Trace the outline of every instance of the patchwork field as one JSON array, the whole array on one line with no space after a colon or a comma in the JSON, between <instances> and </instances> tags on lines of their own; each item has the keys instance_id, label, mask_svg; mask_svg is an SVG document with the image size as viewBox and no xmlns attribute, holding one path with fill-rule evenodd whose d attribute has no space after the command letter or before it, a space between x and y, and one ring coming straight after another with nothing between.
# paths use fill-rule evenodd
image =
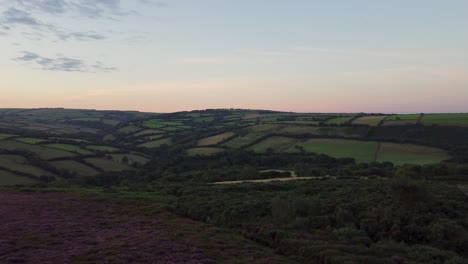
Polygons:
<instances>
[{"instance_id":1,"label":"patchwork field","mask_svg":"<svg viewBox=\"0 0 468 264\"><path fill-rule=\"evenodd\" d=\"M375 126L379 125L382 120L388 117L384 115L379 115L381 116L366 116L360 117L352 121L352 124L360 125L364 125Z\"/></svg>"},{"instance_id":2,"label":"patchwork field","mask_svg":"<svg viewBox=\"0 0 468 264\"><path fill-rule=\"evenodd\" d=\"M200 146L205 146L216 145L234 136L236 134L232 132L227 132L222 134L221 134L205 138L202 139L198 141L197 145Z\"/></svg>"},{"instance_id":3,"label":"patchwork field","mask_svg":"<svg viewBox=\"0 0 468 264\"><path fill-rule=\"evenodd\" d=\"M352 116L349 116L345 117L339 117L330 119L326 121L325 120L325 124L329 124L340 125L347 123L352 119L355 118Z\"/></svg>"},{"instance_id":4,"label":"patchwork field","mask_svg":"<svg viewBox=\"0 0 468 264\"><path fill-rule=\"evenodd\" d=\"M21 156L17 155L4 154L0 154L0 167L13 171L26 174L37 177L44 176L57 176L53 174L38 167L37 167L30 164L27 159Z\"/></svg>"},{"instance_id":5,"label":"patchwork field","mask_svg":"<svg viewBox=\"0 0 468 264\"><path fill-rule=\"evenodd\" d=\"M301 139L278 136L274 136L265 139L249 148L250 149L260 153L271 152L298 152L303 151L320 154L325 154L332 157L339 158L353 158L358 162L374 162L377 156L377 161L381 162L385 161L394 163L395 165L412 164L430 164L440 162L451 157L443 150L424 146L409 144L381 143L374 141L365 141L341 139L327 139L323 138Z\"/></svg>"},{"instance_id":6,"label":"patchwork field","mask_svg":"<svg viewBox=\"0 0 468 264\"><path fill-rule=\"evenodd\" d=\"M75 173L80 176L88 177L97 175L99 172L93 168L76 161L72 160L65 160L61 161L55 161L51 162L51 165L58 169L65 170Z\"/></svg>"},{"instance_id":7,"label":"patchwork field","mask_svg":"<svg viewBox=\"0 0 468 264\"><path fill-rule=\"evenodd\" d=\"M0 134L0 140L1 140L13 137L16 135L6 134Z\"/></svg>"},{"instance_id":8,"label":"patchwork field","mask_svg":"<svg viewBox=\"0 0 468 264\"><path fill-rule=\"evenodd\" d=\"M187 154L191 156L200 155L211 155L225 151L226 150L221 148L207 147L200 147L198 148L192 148L187 150Z\"/></svg>"},{"instance_id":9,"label":"patchwork field","mask_svg":"<svg viewBox=\"0 0 468 264\"><path fill-rule=\"evenodd\" d=\"M14 138L14 140L28 144L37 144L45 142L49 141L48 140L35 138Z\"/></svg>"},{"instance_id":10,"label":"patchwork field","mask_svg":"<svg viewBox=\"0 0 468 264\"><path fill-rule=\"evenodd\" d=\"M93 151L104 152L115 152L119 151L119 149L114 147L106 146L89 145L85 148Z\"/></svg>"},{"instance_id":11,"label":"patchwork field","mask_svg":"<svg viewBox=\"0 0 468 264\"><path fill-rule=\"evenodd\" d=\"M133 170L133 168L124 164L116 162L115 161L102 158L89 158L85 159L85 161L90 164L104 171L109 172L115 172L127 170Z\"/></svg>"},{"instance_id":12,"label":"patchwork field","mask_svg":"<svg viewBox=\"0 0 468 264\"><path fill-rule=\"evenodd\" d=\"M4 186L30 184L38 182L38 181L31 178L17 175L8 171L7 171L0 169L0 186Z\"/></svg>"},{"instance_id":13,"label":"patchwork field","mask_svg":"<svg viewBox=\"0 0 468 264\"><path fill-rule=\"evenodd\" d=\"M386 161L394 163L395 165L412 164L417 164L421 165L428 164L436 164L451 157L446 152L440 149L410 144L381 143L379 151L377 155L377 161L381 162Z\"/></svg>"},{"instance_id":14,"label":"patchwork field","mask_svg":"<svg viewBox=\"0 0 468 264\"><path fill-rule=\"evenodd\" d=\"M135 163L139 165L143 165L147 163L150 160L147 158L139 155L133 154L110 154L112 155L107 155L109 156L115 161L123 164L126 156L127 162L125 163L129 164L133 164Z\"/></svg>"},{"instance_id":15,"label":"patchwork field","mask_svg":"<svg viewBox=\"0 0 468 264\"><path fill-rule=\"evenodd\" d=\"M21 142L6 140L3 141L0 141L0 149L11 150L19 150L24 151L31 152L37 155L42 159L47 160L58 158L72 157L77 155L70 152L57 149L53 149L42 146L26 144Z\"/></svg>"},{"instance_id":16,"label":"patchwork field","mask_svg":"<svg viewBox=\"0 0 468 264\"><path fill-rule=\"evenodd\" d=\"M172 141L171 138L163 138L165 139L161 139L144 143L145 144L138 145L141 147L151 148L155 148L159 147L164 144L169 145L173 142Z\"/></svg>"},{"instance_id":17,"label":"patchwork field","mask_svg":"<svg viewBox=\"0 0 468 264\"><path fill-rule=\"evenodd\" d=\"M289 149L294 145L299 142L299 140L294 138L275 136L273 136L261 141L257 144L253 145L250 149L255 151L256 152L283 152Z\"/></svg>"},{"instance_id":18,"label":"patchwork field","mask_svg":"<svg viewBox=\"0 0 468 264\"><path fill-rule=\"evenodd\" d=\"M432 125L453 126L468 126L468 114L430 114L428 115L424 115L421 120L422 125Z\"/></svg>"},{"instance_id":19,"label":"patchwork field","mask_svg":"<svg viewBox=\"0 0 468 264\"><path fill-rule=\"evenodd\" d=\"M83 149L80 147L75 145L63 144L47 144L46 147L56 149L72 152L82 155L93 155L94 153L88 150Z\"/></svg>"},{"instance_id":20,"label":"patchwork field","mask_svg":"<svg viewBox=\"0 0 468 264\"><path fill-rule=\"evenodd\" d=\"M421 116L420 114L402 114L398 115L394 115L387 117L384 121L383 125L386 126L395 126L408 125L412 125L417 124Z\"/></svg>"},{"instance_id":21,"label":"patchwork field","mask_svg":"<svg viewBox=\"0 0 468 264\"><path fill-rule=\"evenodd\" d=\"M325 154L333 157L340 158L354 158L358 162L370 162L374 161L375 157L375 153L378 146L378 142L370 142L353 140L335 139L309 139L309 140L302 142L297 143L297 146L304 148L305 151L309 152Z\"/></svg>"}]
</instances>

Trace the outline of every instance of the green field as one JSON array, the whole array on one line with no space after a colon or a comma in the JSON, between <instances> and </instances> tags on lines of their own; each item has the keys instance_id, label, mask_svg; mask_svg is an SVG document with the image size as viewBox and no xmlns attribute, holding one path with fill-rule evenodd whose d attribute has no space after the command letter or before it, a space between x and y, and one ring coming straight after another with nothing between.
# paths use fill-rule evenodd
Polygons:
<instances>
[{"instance_id":1,"label":"green field","mask_svg":"<svg viewBox=\"0 0 468 264\"><path fill-rule=\"evenodd\" d=\"M133 164L135 163L139 165L143 165L147 163L150 160L147 158L139 155L133 154L110 154L112 155L107 155L109 156L115 161L120 163L124 163L124 157L127 157L128 161L127 165L128 164Z\"/></svg>"},{"instance_id":2,"label":"green field","mask_svg":"<svg viewBox=\"0 0 468 264\"><path fill-rule=\"evenodd\" d=\"M353 137L351 138L363 137L367 132L369 128L363 127L322 127L300 126L290 126L279 129L278 132L288 134L295 135L308 134L326 137L333 137L337 136L342 137Z\"/></svg>"},{"instance_id":3,"label":"green field","mask_svg":"<svg viewBox=\"0 0 468 264\"><path fill-rule=\"evenodd\" d=\"M381 143L379 151L377 155L377 161L381 162L385 161L394 163L395 165L412 164L424 165L425 164L433 164L438 163L451 157L444 151L440 149L429 147L410 144L382 143Z\"/></svg>"},{"instance_id":4,"label":"green field","mask_svg":"<svg viewBox=\"0 0 468 264\"><path fill-rule=\"evenodd\" d=\"M431 114L429 115L424 115L421 120L422 125L431 125L452 126L468 126L468 114Z\"/></svg>"},{"instance_id":5,"label":"green field","mask_svg":"<svg viewBox=\"0 0 468 264\"><path fill-rule=\"evenodd\" d=\"M225 151L224 149L220 148L205 147L201 147L199 148L192 148L187 150L187 154L191 156L200 155L211 155Z\"/></svg>"},{"instance_id":6,"label":"green field","mask_svg":"<svg viewBox=\"0 0 468 264\"><path fill-rule=\"evenodd\" d=\"M37 155L42 159L46 160L58 158L72 157L77 155L73 153L57 149L53 149L38 145L33 145L15 141L7 140L3 140L5 141L0 141L0 149L11 150L19 150L24 151L31 152Z\"/></svg>"},{"instance_id":7,"label":"green field","mask_svg":"<svg viewBox=\"0 0 468 264\"><path fill-rule=\"evenodd\" d=\"M352 121L352 124L362 125L377 126L381 121L387 117L388 116L382 115L378 115L380 116L366 116L360 117Z\"/></svg>"},{"instance_id":8,"label":"green field","mask_svg":"<svg viewBox=\"0 0 468 264\"><path fill-rule=\"evenodd\" d=\"M85 161L90 164L104 171L109 172L115 172L129 170L133 170L133 168L124 164L116 162L115 161L102 158L89 158L85 159Z\"/></svg>"},{"instance_id":9,"label":"green field","mask_svg":"<svg viewBox=\"0 0 468 264\"><path fill-rule=\"evenodd\" d=\"M256 152L266 152L270 151L279 152L283 152L289 149L296 144L299 140L294 138L275 136L265 139L249 148Z\"/></svg>"},{"instance_id":10,"label":"green field","mask_svg":"<svg viewBox=\"0 0 468 264\"><path fill-rule=\"evenodd\" d=\"M330 124L341 125L347 123L352 119L353 119L353 116L348 116L346 117L339 117L330 119L324 122L324 124Z\"/></svg>"},{"instance_id":11,"label":"green field","mask_svg":"<svg viewBox=\"0 0 468 264\"><path fill-rule=\"evenodd\" d=\"M130 126L126 126L119 129L118 132L126 134L130 134L138 131L142 129L138 127L133 125L128 125Z\"/></svg>"},{"instance_id":12,"label":"green field","mask_svg":"<svg viewBox=\"0 0 468 264\"><path fill-rule=\"evenodd\" d=\"M145 129L145 130L138 132L132 135L136 137L148 135L157 134L165 133L166 132L162 130L150 129Z\"/></svg>"},{"instance_id":13,"label":"green field","mask_svg":"<svg viewBox=\"0 0 468 264\"><path fill-rule=\"evenodd\" d=\"M197 145L199 146L203 146L216 145L231 137L232 137L236 134L232 132L227 132L221 134L205 138L202 139L198 141Z\"/></svg>"},{"instance_id":14,"label":"green field","mask_svg":"<svg viewBox=\"0 0 468 264\"><path fill-rule=\"evenodd\" d=\"M184 125L182 121L168 121L156 119L153 120L149 120L144 122L143 125L144 127L152 129L158 129L166 127L176 127Z\"/></svg>"},{"instance_id":15,"label":"green field","mask_svg":"<svg viewBox=\"0 0 468 264\"><path fill-rule=\"evenodd\" d=\"M173 144L171 138L163 138L165 139L160 139L144 143L139 145L140 147L153 148L157 148L164 144L169 145Z\"/></svg>"},{"instance_id":16,"label":"green field","mask_svg":"<svg viewBox=\"0 0 468 264\"><path fill-rule=\"evenodd\" d=\"M65 170L75 173L80 176L86 176L84 177L94 176L98 174L99 172L93 168L76 161L72 160L65 160L61 161L55 161L51 162L51 165L58 169Z\"/></svg>"},{"instance_id":17,"label":"green field","mask_svg":"<svg viewBox=\"0 0 468 264\"><path fill-rule=\"evenodd\" d=\"M38 181L31 178L26 177L17 175L8 171L2 170L0 168L0 186L20 185L24 185L31 184L39 182Z\"/></svg>"},{"instance_id":18,"label":"green field","mask_svg":"<svg viewBox=\"0 0 468 264\"><path fill-rule=\"evenodd\" d=\"M421 115L419 114L401 114L397 115L393 115L386 118L386 121L391 121L408 120L417 120L419 119Z\"/></svg>"},{"instance_id":19,"label":"green field","mask_svg":"<svg viewBox=\"0 0 468 264\"><path fill-rule=\"evenodd\" d=\"M376 151L378 146L378 142L372 142L352 140L336 139L309 139L308 141L302 142L297 143L298 146L303 147L305 151L309 152L325 154L332 157L339 158L354 158L358 162L370 162L374 161Z\"/></svg>"},{"instance_id":20,"label":"green field","mask_svg":"<svg viewBox=\"0 0 468 264\"><path fill-rule=\"evenodd\" d=\"M13 171L27 174L33 176L37 177L44 176L57 176L52 173L44 170L38 167L34 166L30 164L29 163L27 159L21 156L17 155L4 154L0 154L0 167L2 167L11 171Z\"/></svg>"},{"instance_id":21,"label":"green field","mask_svg":"<svg viewBox=\"0 0 468 264\"><path fill-rule=\"evenodd\" d=\"M76 153L82 155L93 155L94 153L88 150L83 149L80 147L75 145L63 144L47 144L46 147L51 148L67 151Z\"/></svg>"},{"instance_id":22,"label":"green field","mask_svg":"<svg viewBox=\"0 0 468 264\"><path fill-rule=\"evenodd\" d=\"M47 142L49 140L34 138L15 138L14 140L25 143L30 144L38 144L43 142Z\"/></svg>"},{"instance_id":23,"label":"green field","mask_svg":"<svg viewBox=\"0 0 468 264\"><path fill-rule=\"evenodd\" d=\"M15 136L16 135L6 134L0 134L0 140L7 139Z\"/></svg>"},{"instance_id":24,"label":"green field","mask_svg":"<svg viewBox=\"0 0 468 264\"><path fill-rule=\"evenodd\" d=\"M104 152L115 152L119 151L119 149L114 147L107 146L89 145L85 148L93 151Z\"/></svg>"}]
</instances>

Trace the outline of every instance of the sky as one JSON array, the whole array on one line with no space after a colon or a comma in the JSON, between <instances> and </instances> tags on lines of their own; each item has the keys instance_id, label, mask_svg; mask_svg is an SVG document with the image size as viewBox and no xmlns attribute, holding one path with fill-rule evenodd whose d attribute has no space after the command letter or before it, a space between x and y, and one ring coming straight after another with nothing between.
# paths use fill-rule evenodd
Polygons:
<instances>
[{"instance_id":1,"label":"sky","mask_svg":"<svg viewBox=\"0 0 468 264\"><path fill-rule=\"evenodd\" d=\"M460 0L186 0L0 0L0 108L21 108L54 107L118 110L136 110L150 112L168 112L214 108L233 108L264 109L303 112L371 112L375 113L468 112L468 1Z\"/></svg>"}]
</instances>

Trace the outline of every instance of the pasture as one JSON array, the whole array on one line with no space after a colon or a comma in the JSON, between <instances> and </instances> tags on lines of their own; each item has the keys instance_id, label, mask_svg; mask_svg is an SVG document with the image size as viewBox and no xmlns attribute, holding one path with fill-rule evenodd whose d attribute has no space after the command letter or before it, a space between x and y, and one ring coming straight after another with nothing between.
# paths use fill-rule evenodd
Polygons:
<instances>
[{"instance_id":1,"label":"pasture","mask_svg":"<svg viewBox=\"0 0 468 264\"><path fill-rule=\"evenodd\" d=\"M15 141L7 140L3 140L5 141L0 141L0 149L11 150L17 150L34 153L42 159L46 160L58 158L63 158L76 156L75 154L67 151L57 149L53 149L38 145L33 145Z\"/></svg>"},{"instance_id":2,"label":"pasture","mask_svg":"<svg viewBox=\"0 0 468 264\"><path fill-rule=\"evenodd\" d=\"M71 160L64 160L60 161L53 161L49 163L56 168L61 170L65 170L70 172L75 173L80 176L88 177L92 176L96 176L99 172L93 168L77 161Z\"/></svg>"},{"instance_id":3,"label":"pasture","mask_svg":"<svg viewBox=\"0 0 468 264\"><path fill-rule=\"evenodd\" d=\"M0 169L0 186L5 186L22 185L26 185L35 183L39 182L37 180L27 177L22 176Z\"/></svg>"},{"instance_id":4,"label":"pasture","mask_svg":"<svg viewBox=\"0 0 468 264\"><path fill-rule=\"evenodd\" d=\"M133 168L124 164L116 162L115 161L102 158L88 158L84 160L84 161L104 171L109 172L115 172L129 170L133 170Z\"/></svg>"},{"instance_id":5,"label":"pasture","mask_svg":"<svg viewBox=\"0 0 468 264\"><path fill-rule=\"evenodd\" d=\"M149 160L148 158L135 154L110 154L112 155L107 155L109 156L115 161L120 163L124 163L125 158L125 156L127 160L127 164L132 164L145 165Z\"/></svg>"},{"instance_id":6,"label":"pasture","mask_svg":"<svg viewBox=\"0 0 468 264\"><path fill-rule=\"evenodd\" d=\"M277 136L272 136L274 137L269 137L256 144L249 148L252 150L256 152L284 152L289 149L300 140L294 138Z\"/></svg>"},{"instance_id":7,"label":"pasture","mask_svg":"<svg viewBox=\"0 0 468 264\"><path fill-rule=\"evenodd\" d=\"M31 144L37 144L49 141L45 139L31 138L14 138L15 141L24 142L22 143Z\"/></svg>"},{"instance_id":8,"label":"pasture","mask_svg":"<svg viewBox=\"0 0 468 264\"><path fill-rule=\"evenodd\" d=\"M348 123L348 122L355 117L351 116L347 116L345 117L340 117L332 118L328 120L327 120L323 123L325 124L342 125Z\"/></svg>"},{"instance_id":9,"label":"pasture","mask_svg":"<svg viewBox=\"0 0 468 264\"><path fill-rule=\"evenodd\" d=\"M401 114L397 115L393 115L386 118L386 121L391 121L408 120L417 120L419 119L421 115L419 114Z\"/></svg>"},{"instance_id":10,"label":"pasture","mask_svg":"<svg viewBox=\"0 0 468 264\"><path fill-rule=\"evenodd\" d=\"M117 130L119 133L128 134L134 133L141 130L141 128L137 126L133 125L130 125L123 127Z\"/></svg>"},{"instance_id":11,"label":"pasture","mask_svg":"<svg viewBox=\"0 0 468 264\"><path fill-rule=\"evenodd\" d=\"M136 137L149 135L165 133L166 132L162 130L150 129L147 129L143 130L132 135Z\"/></svg>"},{"instance_id":12,"label":"pasture","mask_svg":"<svg viewBox=\"0 0 468 264\"><path fill-rule=\"evenodd\" d=\"M191 156L202 155L212 155L217 153L224 152L225 150L221 148L207 147L201 147L197 148L192 148L187 150L187 154Z\"/></svg>"},{"instance_id":13,"label":"pasture","mask_svg":"<svg viewBox=\"0 0 468 264\"><path fill-rule=\"evenodd\" d=\"M63 144L47 144L46 147L51 148L62 150L75 153L82 155L92 155L95 153L88 150L87 150L75 145Z\"/></svg>"},{"instance_id":14,"label":"pasture","mask_svg":"<svg viewBox=\"0 0 468 264\"><path fill-rule=\"evenodd\" d=\"M87 147L85 148L88 149L92 151L103 152L115 152L119 151L119 149L114 147L106 146L92 145L85 146Z\"/></svg>"},{"instance_id":15,"label":"pasture","mask_svg":"<svg viewBox=\"0 0 468 264\"><path fill-rule=\"evenodd\" d=\"M376 116L363 116L356 119L352 121L352 124L361 125L375 126L379 125L381 121L387 117L388 116L383 115L380 115Z\"/></svg>"},{"instance_id":16,"label":"pasture","mask_svg":"<svg viewBox=\"0 0 468 264\"><path fill-rule=\"evenodd\" d=\"M447 159L450 158L446 151L440 149L429 147L411 144L382 143L377 154L377 162L391 162L396 165L413 164L423 165L428 164L435 164Z\"/></svg>"},{"instance_id":17,"label":"pasture","mask_svg":"<svg viewBox=\"0 0 468 264\"><path fill-rule=\"evenodd\" d=\"M30 175L35 177L46 176L57 176L52 173L44 170L38 167L34 166L30 164L29 163L27 159L21 156L17 155L4 154L0 154L0 167L13 171Z\"/></svg>"},{"instance_id":18,"label":"pasture","mask_svg":"<svg viewBox=\"0 0 468 264\"><path fill-rule=\"evenodd\" d=\"M320 154L325 154L332 157L339 158L354 158L357 163L364 162L370 162L374 161L375 157L375 153L378 146L378 142L364 141L353 140L337 139L309 139L309 140L297 143L296 145L303 148L305 151ZM293 147L291 150L295 151Z\"/></svg>"},{"instance_id":19,"label":"pasture","mask_svg":"<svg viewBox=\"0 0 468 264\"><path fill-rule=\"evenodd\" d=\"M205 146L216 145L234 136L236 134L232 132L227 132L225 133L224 133L202 139L198 141L197 145L200 146Z\"/></svg>"},{"instance_id":20,"label":"pasture","mask_svg":"<svg viewBox=\"0 0 468 264\"><path fill-rule=\"evenodd\" d=\"M430 114L428 115L424 115L421 120L422 125L430 125L451 126L468 126L468 114Z\"/></svg>"},{"instance_id":21,"label":"pasture","mask_svg":"<svg viewBox=\"0 0 468 264\"><path fill-rule=\"evenodd\" d=\"M165 144L166 145L171 145L172 143L172 142L171 138L163 138L165 139L160 139L144 143L139 145L141 147L152 148L156 148L160 147Z\"/></svg>"},{"instance_id":22,"label":"pasture","mask_svg":"<svg viewBox=\"0 0 468 264\"><path fill-rule=\"evenodd\" d=\"M2 140L10 138L15 136L16 135L6 134L0 134L0 140Z\"/></svg>"}]
</instances>

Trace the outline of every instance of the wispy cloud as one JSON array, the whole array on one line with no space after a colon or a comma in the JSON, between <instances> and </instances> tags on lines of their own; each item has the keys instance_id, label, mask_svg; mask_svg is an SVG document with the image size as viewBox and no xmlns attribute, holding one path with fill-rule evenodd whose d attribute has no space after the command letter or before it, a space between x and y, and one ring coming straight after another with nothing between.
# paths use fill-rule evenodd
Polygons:
<instances>
[{"instance_id":1,"label":"wispy cloud","mask_svg":"<svg viewBox=\"0 0 468 264\"><path fill-rule=\"evenodd\" d=\"M76 72L110 72L118 69L114 67L105 66L101 61L96 61L93 63L88 63L83 60L79 59L64 57L62 56L54 58L45 57L37 54L33 52L24 51L21 56L14 58L15 61L22 62L39 66L40 69L44 70L53 71Z\"/></svg>"}]
</instances>

